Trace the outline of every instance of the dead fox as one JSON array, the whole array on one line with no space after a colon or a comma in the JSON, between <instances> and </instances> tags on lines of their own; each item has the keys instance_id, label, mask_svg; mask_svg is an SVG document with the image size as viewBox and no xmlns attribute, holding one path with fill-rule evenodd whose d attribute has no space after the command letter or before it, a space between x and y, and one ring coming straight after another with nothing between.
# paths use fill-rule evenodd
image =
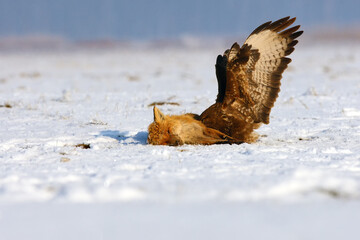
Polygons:
<instances>
[{"instance_id":1,"label":"dead fox","mask_svg":"<svg viewBox=\"0 0 360 240\"><path fill-rule=\"evenodd\" d=\"M169 145L174 146L186 144L199 144L206 145L224 143L235 143L236 140L224 134L217 130L210 128L206 127L201 121L197 120L199 116L195 114L174 115L170 116L169 115L165 115L154 105L154 122L149 125L148 132L149 132L147 140L149 144L158 145Z\"/></svg>"}]
</instances>

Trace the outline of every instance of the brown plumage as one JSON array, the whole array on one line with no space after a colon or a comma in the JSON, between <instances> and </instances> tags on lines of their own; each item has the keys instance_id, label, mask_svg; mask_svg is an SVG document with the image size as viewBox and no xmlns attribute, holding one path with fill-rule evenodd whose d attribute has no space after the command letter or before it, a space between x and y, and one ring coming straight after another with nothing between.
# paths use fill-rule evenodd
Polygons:
<instances>
[{"instance_id":1,"label":"brown plumage","mask_svg":"<svg viewBox=\"0 0 360 240\"><path fill-rule=\"evenodd\" d=\"M295 18L286 17L274 22L266 22L254 30L249 36L241 48L236 42L224 54L217 57L216 66L216 74L218 82L218 93L216 102L203 112L198 119L192 118L195 121L200 121L206 129L214 129L220 132L225 136L226 142L233 142L237 143L246 142L250 143L256 141L258 136L253 130L258 128L263 123L268 124L270 112L278 96L280 89L282 74L292 60L286 56L292 53L297 42L296 38L301 35L304 31L297 31L300 27L299 25L289 28L287 28L295 22ZM153 134L149 127L149 143L156 144L152 139ZM203 144L205 143L196 141L191 144ZM189 131L185 127L182 131Z\"/></svg>"}]
</instances>

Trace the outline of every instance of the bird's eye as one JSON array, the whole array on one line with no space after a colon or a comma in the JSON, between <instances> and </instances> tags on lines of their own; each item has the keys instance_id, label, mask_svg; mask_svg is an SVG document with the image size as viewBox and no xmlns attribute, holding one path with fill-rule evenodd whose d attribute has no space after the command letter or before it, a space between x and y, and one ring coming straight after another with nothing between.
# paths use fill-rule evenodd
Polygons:
<instances>
[{"instance_id":1,"label":"bird's eye","mask_svg":"<svg viewBox=\"0 0 360 240\"><path fill-rule=\"evenodd\" d=\"M170 130L168 128L167 133L170 134Z\"/></svg>"}]
</instances>

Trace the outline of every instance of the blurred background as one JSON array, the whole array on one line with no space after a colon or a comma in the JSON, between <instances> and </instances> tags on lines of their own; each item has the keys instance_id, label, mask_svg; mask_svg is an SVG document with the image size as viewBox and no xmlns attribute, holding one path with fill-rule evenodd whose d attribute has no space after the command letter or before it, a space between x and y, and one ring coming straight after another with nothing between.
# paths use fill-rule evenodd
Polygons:
<instances>
[{"instance_id":1,"label":"blurred background","mask_svg":"<svg viewBox=\"0 0 360 240\"><path fill-rule=\"evenodd\" d=\"M33 41L47 40L49 44L64 41L78 42L83 41L139 41L179 39L190 36L208 38L241 36L248 33L260 24L269 20L275 20L288 15L297 17L298 22L307 33L321 34L358 39L360 26L360 0L299 0L295 1L281 0L187 0L74 0L0 0L0 40L3 45L15 44L16 41L24 40Z\"/></svg>"}]
</instances>

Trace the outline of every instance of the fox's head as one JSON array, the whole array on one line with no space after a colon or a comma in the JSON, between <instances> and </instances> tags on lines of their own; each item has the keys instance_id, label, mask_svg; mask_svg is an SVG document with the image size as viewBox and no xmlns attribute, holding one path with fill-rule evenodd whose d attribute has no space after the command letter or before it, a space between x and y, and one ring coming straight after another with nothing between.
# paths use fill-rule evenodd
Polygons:
<instances>
[{"instance_id":1,"label":"fox's head","mask_svg":"<svg viewBox=\"0 0 360 240\"><path fill-rule=\"evenodd\" d=\"M154 115L154 122L149 125L148 130L148 136L147 140L149 144L158 145L179 145L181 141L181 140L176 133L175 135L176 130L176 126L173 125L171 121L169 116L164 115L155 105L153 109Z\"/></svg>"}]
</instances>

